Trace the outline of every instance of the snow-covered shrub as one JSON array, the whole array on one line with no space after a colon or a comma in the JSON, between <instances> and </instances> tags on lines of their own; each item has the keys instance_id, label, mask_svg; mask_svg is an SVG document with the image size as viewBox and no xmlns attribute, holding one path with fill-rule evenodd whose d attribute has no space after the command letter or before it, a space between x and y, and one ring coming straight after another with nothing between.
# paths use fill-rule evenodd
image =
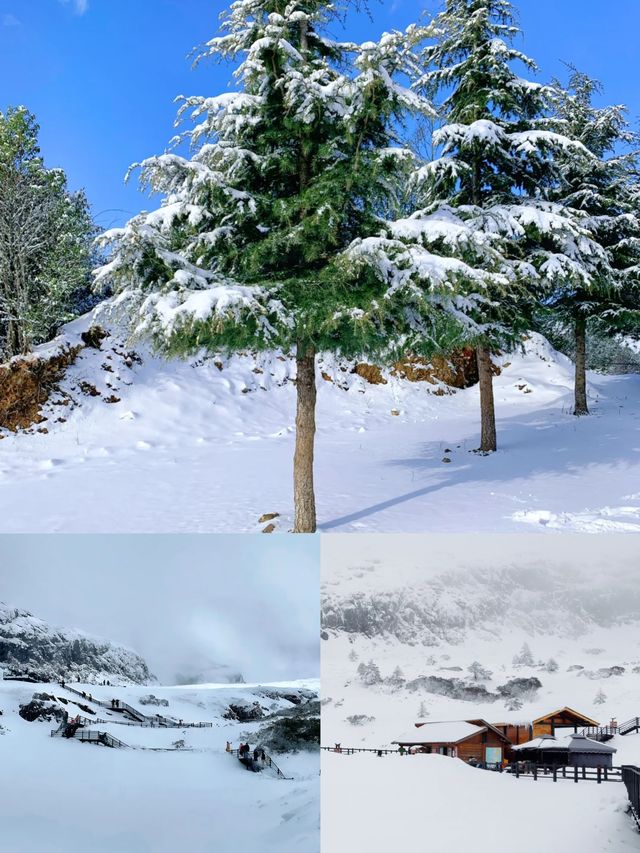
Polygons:
<instances>
[{"instance_id":1,"label":"snow-covered shrub","mask_svg":"<svg viewBox=\"0 0 640 853\"><path fill-rule=\"evenodd\" d=\"M357 714L355 715L351 715L346 718L349 723L354 726L361 726L369 723L374 721L375 717L370 716L363 714Z\"/></svg>"},{"instance_id":2,"label":"snow-covered shrub","mask_svg":"<svg viewBox=\"0 0 640 853\"><path fill-rule=\"evenodd\" d=\"M513 662L514 666L522 666L533 667L535 663L531 650L528 644L524 642L519 653L513 657Z\"/></svg>"},{"instance_id":3,"label":"snow-covered shrub","mask_svg":"<svg viewBox=\"0 0 640 853\"><path fill-rule=\"evenodd\" d=\"M364 685L371 686L381 683L382 679L379 668L373 660L370 660L366 665L363 661L358 667L357 672Z\"/></svg>"},{"instance_id":4,"label":"snow-covered shrub","mask_svg":"<svg viewBox=\"0 0 640 853\"><path fill-rule=\"evenodd\" d=\"M474 681L480 681L489 680L493 673L488 669L482 666L481 662L475 661L468 667L468 671L472 674Z\"/></svg>"},{"instance_id":5,"label":"snow-covered shrub","mask_svg":"<svg viewBox=\"0 0 640 853\"><path fill-rule=\"evenodd\" d=\"M138 702L143 705L148 705L168 707L169 705L168 700L162 698L158 698L153 694L147 694L147 695L139 697Z\"/></svg>"}]
</instances>

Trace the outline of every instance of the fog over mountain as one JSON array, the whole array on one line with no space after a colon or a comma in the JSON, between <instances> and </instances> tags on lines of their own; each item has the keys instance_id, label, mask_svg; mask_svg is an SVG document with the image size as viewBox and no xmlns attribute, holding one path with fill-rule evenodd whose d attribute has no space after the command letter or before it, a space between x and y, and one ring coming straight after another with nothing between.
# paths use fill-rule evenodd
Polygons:
<instances>
[{"instance_id":1,"label":"fog over mountain","mask_svg":"<svg viewBox=\"0 0 640 853\"><path fill-rule=\"evenodd\" d=\"M537 633L576 637L593 629L640 622L640 583L637 578L640 546L633 537L612 539L608 537L475 536L471 537L431 537L425 541L410 537L367 537L358 543L330 541L325 544L323 562L322 626L325 631L394 638L404 643L430 645L461 642L472 635L484 638L496 637L515 629L533 635Z\"/></svg>"},{"instance_id":2,"label":"fog over mountain","mask_svg":"<svg viewBox=\"0 0 640 853\"><path fill-rule=\"evenodd\" d=\"M225 536L141 536L92 536L18 537L6 539L0 572L0 599L12 607L26 610L51 625L80 630L137 651L161 682L208 681L262 681L317 677L319 670L318 560L316 539L287 539Z\"/></svg>"}]
</instances>

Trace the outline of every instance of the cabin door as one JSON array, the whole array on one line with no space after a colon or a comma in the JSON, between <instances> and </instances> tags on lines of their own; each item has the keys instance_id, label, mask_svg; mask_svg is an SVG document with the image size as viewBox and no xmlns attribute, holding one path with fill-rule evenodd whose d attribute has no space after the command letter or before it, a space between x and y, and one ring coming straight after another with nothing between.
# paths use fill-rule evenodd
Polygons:
<instances>
[{"instance_id":1,"label":"cabin door","mask_svg":"<svg viewBox=\"0 0 640 853\"><path fill-rule=\"evenodd\" d=\"M485 764L490 765L500 766L502 763L502 748L498 747L485 747Z\"/></svg>"}]
</instances>

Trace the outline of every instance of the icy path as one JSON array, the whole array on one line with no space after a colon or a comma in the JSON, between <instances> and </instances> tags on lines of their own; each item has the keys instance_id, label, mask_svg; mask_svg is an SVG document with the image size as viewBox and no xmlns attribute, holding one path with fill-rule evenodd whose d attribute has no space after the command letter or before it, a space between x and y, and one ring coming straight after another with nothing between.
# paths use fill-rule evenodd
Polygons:
<instances>
[{"instance_id":1,"label":"icy path","mask_svg":"<svg viewBox=\"0 0 640 853\"><path fill-rule=\"evenodd\" d=\"M427 393L425 385L394 381L373 387L357 377L339 377L349 384L348 392L320 379L316 476L320 529L333 532L506 531L640 531L640 376L590 377L592 417L577 419L570 415L572 365L536 337L525 356L513 356L496 383L500 451L487 459L471 452L479 440L477 388L442 398ZM86 352L66 384L87 379L103 390L103 397L85 397L63 424L47 421L48 434L10 435L0 442L0 532L210 532L259 531L258 518L265 512L279 512L278 531L289 530L292 518L291 470L293 447L294 397L289 364L275 358L257 371L248 359L235 361L220 370L213 366L163 362L149 357L132 371L100 372L105 353ZM121 375L117 404L107 405L103 398Z\"/></svg>"},{"instance_id":2,"label":"icy path","mask_svg":"<svg viewBox=\"0 0 640 853\"><path fill-rule=\"evenodd\" d=\"M322 753L322 845L334 853L353 851L353 839L357 837L357 848L372 853L383 853L389 849L448 853L452 851L472 851L479 853L516 849L519 853L537 853L551 843L548 849L594 853L630 853L638 848L638 836L631 818L625 814L626 792L621 782L606 784L516 780L505 774L497 774L468 767L458 760L436 755L407 757L346 756Z\"/></svg>"}]
</instances>

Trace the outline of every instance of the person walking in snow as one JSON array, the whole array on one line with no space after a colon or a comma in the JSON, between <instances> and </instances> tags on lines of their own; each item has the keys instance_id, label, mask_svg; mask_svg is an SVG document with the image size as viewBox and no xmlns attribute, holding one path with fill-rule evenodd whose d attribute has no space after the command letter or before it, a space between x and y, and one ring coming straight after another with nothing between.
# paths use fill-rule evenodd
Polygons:
<instances>
[{"instance_id":1,"label":"person walking in snow","mask_svg":"<svg viewBox=\"0 0 640 853\"><path fill-rule=\"evenodd\" d=\"M231 744L231 742L227 741L226 744L226 752L229 753L232 751Z\"/></svg>"},{"instance_id":2,"label":"person walking in snow","mask_svg":"<svg viewBox=\"0 0 640 853\"><path fill-rule=\"evenodd\" d=\"M261 755L260 755L262 763L265 764L266 762L266 754L263 748L261 751Z\"/></svg>"},{"instance_id":3,"label":"person walking in snow","mask_svg":"<svg viewBox=\"0 0 640 853\"><path fill-rule=\"evenodd\" d=\"M260 754L258 748L256 747L253 752L253 758L255 762L257 762Z\"/></svg>"}]
</instances>

